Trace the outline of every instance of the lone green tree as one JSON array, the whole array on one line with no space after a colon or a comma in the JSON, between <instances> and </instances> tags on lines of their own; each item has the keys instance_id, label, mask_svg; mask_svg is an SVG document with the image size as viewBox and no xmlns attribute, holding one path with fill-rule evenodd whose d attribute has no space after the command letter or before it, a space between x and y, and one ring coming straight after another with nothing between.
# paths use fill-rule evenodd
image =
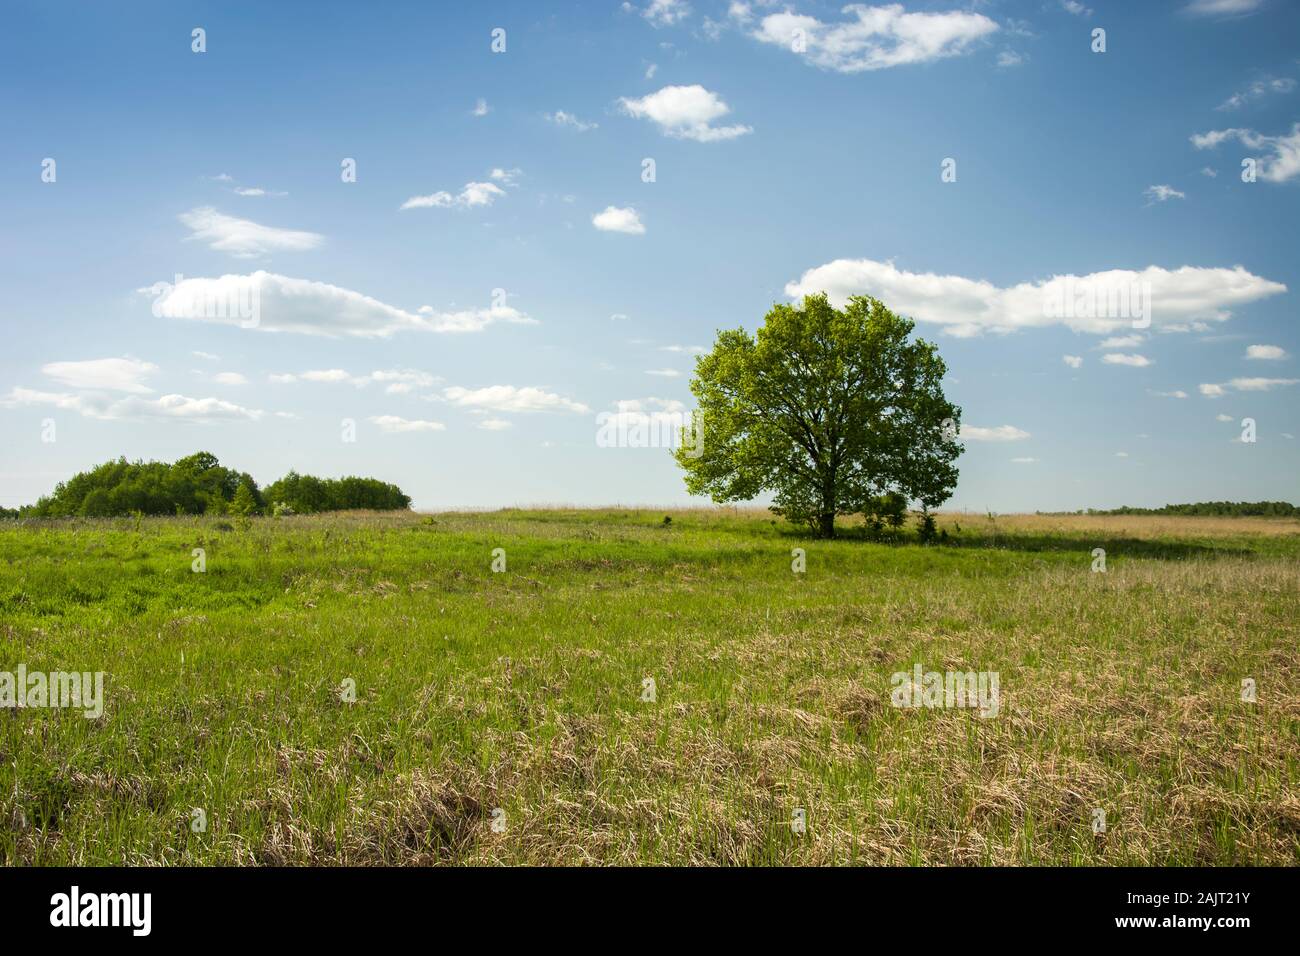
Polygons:
<instances>
[{"instance_id":1,"label":"lone green tree","mask_svg":"<svg viewBox=\"0 0 1300 956\"><path fill-rule=\"evenodd\" d=\"M818 536L834 537L836 515L876 513L882 499L894 494L919 503L926 512L949 498L956 485L960 409L948 402L940 386L946 367L933 343L908 339L915 325L872 297L854 296L839 310L823 294L806 296L802 305L775 304L754 336L741 329L720 331L712 351L699 357L691 387L699 408L698 426L674 452L691 494L708 494L716 502L744 501L772 492L773 511L799 523L808 523Z\"/></svg>"}]
</instances>

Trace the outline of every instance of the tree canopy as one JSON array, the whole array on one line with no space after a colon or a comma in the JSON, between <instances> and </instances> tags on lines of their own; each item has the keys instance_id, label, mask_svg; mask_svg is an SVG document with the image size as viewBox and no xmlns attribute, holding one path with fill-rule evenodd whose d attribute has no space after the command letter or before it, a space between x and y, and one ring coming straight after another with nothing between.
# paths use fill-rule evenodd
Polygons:
<instances>
[{"instance_id":1,"label":"tree canopy","mask_svg":"<svg viewBox=\"0 0 1300 956\"><path fill-rule=\"evenodd\" d=\"M775 304L754 336L741 329L720 331L711 352L698 358L691 389L698 402L701 431L674 451L691 494L707 494L719 502L748 500L772 492L774 512L811 526L820 536L834 536L836 515L896 512L898 498L919 502L926 511L948 499L956 485L960 410L945 399L941 385L946 367L933 343L909 339L914 323L893 313L878 299L856 295L839 310L822 294L806 296L802 305Z\"/></svg>"},{"instance_id":2,"label":"tree canopy","mask_svg":"<svg viewBox=\"0 0 1300 956\"><path fill-rule=\"evenodd\" d=\"M51 494L13 514L22 517L106 517L140 513L150 515L172 514L231 513L249 515L277 510L304 513L352 509L397 510L409 508L411 499L396 486L371 478L322 479L290 473L262 490L249 474L224 467L212 453L199 452L174 462L128 462L124 457L104 463L60 483Z\"/></svg>"}]
</instances>

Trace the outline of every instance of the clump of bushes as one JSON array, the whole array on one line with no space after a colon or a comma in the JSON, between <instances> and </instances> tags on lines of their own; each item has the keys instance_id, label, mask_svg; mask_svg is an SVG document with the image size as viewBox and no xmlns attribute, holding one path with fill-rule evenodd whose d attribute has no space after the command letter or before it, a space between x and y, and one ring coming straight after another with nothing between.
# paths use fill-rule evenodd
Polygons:
<instances>
[{"instance_id":1,"label":"clump of bushes","mask_svg":"<svg viewBox=\"0 0 1300 956\"><path fill-rule=\"evenodd\" d=\"M269 513L279 515L353 509L405 510L412 501L397 486L371 478L322 479L292 472L262 490L250 474L225 467L210 453L200 452L174 462L129 462L123 457L82 472L59 484L51 495L43 497L35 504L16 510L2 510L0 517L106 517L134 515L209 514L245 517Z\"/></svg>"}]
</instances>

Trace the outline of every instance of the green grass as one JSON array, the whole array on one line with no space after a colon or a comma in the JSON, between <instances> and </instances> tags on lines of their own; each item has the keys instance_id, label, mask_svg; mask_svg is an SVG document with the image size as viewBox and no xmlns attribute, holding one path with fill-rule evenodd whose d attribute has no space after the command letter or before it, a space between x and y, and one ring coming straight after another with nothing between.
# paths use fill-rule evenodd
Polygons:
<instances>
[{"instance_id":1,"label":"green grass","mask_svg":"<svg viewBox=\"0 0 1300 956\"><path fill-rule=\"evenodd\" d=\"M648 512L607 510L324 516L273 520L159 519L0 524L0 669L105 671L107 705L99 720L56 709L0 710L0 862L11 864L504 863L1293 864L1300 861L1300 665L1300 521L1265 519L949 517L949 545L812 539L758 511ZM928 670L998 671L1001 713L892 708L890 676L919 662ZM1091 573L1093 547L1107 549L1107 573ZM807 573L791 572L791 548L807 550ZM1241 701L1242 678L1257 681L1258 703ZM191 572L192 548L206 549L206 573ZM492 549L506 549L506 573L491 572ZM794 808L806 809L807 833L792 832ZM1106 810L1107 831L1093 834L1092 809ZM344 679L355 681L356 704L339 699ZM654 678L657 701L642 702L643 679ZM195 807L207 814L206 832L190 829Z\"/></svg>"}]
</instances>

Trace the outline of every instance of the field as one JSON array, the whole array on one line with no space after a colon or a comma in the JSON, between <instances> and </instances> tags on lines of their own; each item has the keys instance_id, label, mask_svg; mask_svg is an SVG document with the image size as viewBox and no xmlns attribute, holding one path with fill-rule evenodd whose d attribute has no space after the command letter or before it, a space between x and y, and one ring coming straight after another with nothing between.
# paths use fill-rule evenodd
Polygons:
<instances>
[{"instance_id":1,"label":"field","mask_svg":"<svg viewBox=\"0 0 1300 956\"><path fill-rule=\"evenodd\" d=\"M1297 520L943 515L947 544L813 539L757 510L339 514L279 519L146 518L0 524L0 671L104 671L104 714L31 707L0 710L0 862L7 864L1300 864L1300 524ZM923 670L997 672L1001 702L996 717L965 707L893 707L891 674ZM806 572L792 571L793 548L806 550ZM1105 549L1106 572L1094 572L1093 548ZM1256 701L1242 700L1244 679L1254 681Z\"/></svg>"}]
</instances>

